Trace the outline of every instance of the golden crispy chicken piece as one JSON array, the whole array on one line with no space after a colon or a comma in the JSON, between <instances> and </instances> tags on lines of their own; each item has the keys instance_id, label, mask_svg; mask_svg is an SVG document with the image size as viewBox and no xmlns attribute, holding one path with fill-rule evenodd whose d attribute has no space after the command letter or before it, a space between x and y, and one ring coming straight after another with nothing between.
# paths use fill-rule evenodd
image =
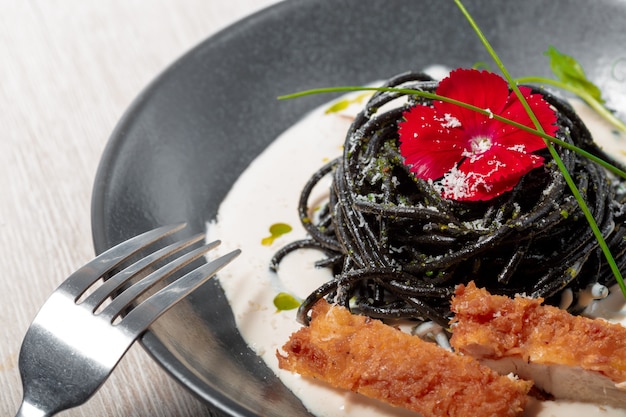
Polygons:
<instances>
[{"instance_id":1,"label":"golden crispy chicken piece","mask_svg":"<svg viewBox=\"0 0 626 417\"><path fill-rule=\"evenodd\" d=\"M543 300L518 296L513 299L508 297L491 295L486 290L477 288L472 282L465 286L459 286L451 304L455 317L452 324L453 335L450 342L456 351L475 358L502 374L514 373L521 378L533 381L536 387L558 398L592 402L620 407L626 407L626 334L626 327L601 320L572 315L556 307L542 305Z\"/></svg>"},{"instance_id":2,"label":"golden crispy chicken piece","mask_svg":"<svg viewBox=\"0 0 626 417\"><path fill-rule=\"evenodd\" d=\"M451 352L375 320L362 316L352 314L345 308L330 305L322 300L314 306L310 325L295 332L283 347L284 353L277 352L280 367L303 375L325 381L331 385L352 391L421 413L425 417L478 417L519 416L524 408L531 383L514 378L500 375L469 357L465 357Z\"/></svg>"}]
</instances>

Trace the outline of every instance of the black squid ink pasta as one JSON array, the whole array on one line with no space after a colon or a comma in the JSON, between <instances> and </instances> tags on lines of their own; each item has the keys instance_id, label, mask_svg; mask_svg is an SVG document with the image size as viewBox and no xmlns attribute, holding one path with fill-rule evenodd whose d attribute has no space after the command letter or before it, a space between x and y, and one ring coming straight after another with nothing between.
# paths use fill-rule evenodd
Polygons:
<instances>
[{"instance_id":1,"label":"black squid ink pasta","mask_svg":"<svg viewBox=\"0 0 626 417\"><path fill-rule=\"evenodd\" d=\"M332 268L334 278L317 289L300 306L298 320L308 323L308 311L321 297L374 318L405 318L433 321L447 328L450 317L449 303L456 285L472 281L494 294L509 295L520 294L545 298L548 304L560 305L573 313L580 313L585 305L582 295L595 283L608 288L617 282L582 212L547 149L541 151L546 163L526 174L512 190L491 200L466 202L444 199L427 180L417 179L405 164L399 151L398 126L404 112L412 105L430 103L425 99L394 92L376 92L355 119L347 134L343 155L317 171L303 188L298 208L300 217L309 237L283 247L272 259L271 268L277 270L282 258L294 250L313 247L326 253L317 266ZM626 266L625 183L587 158L554 145L586 201L620 269ZM558 137L615 164L593 141L588 130L568 104L543 90L533 88L533 92L541 94L557 111ZM422 73L406 73L390 79L385 86L434 91L438 83ZM325 176L333 176L328 202L318 210L309 206L309 194Z\"/></svg>"}]
</instances>

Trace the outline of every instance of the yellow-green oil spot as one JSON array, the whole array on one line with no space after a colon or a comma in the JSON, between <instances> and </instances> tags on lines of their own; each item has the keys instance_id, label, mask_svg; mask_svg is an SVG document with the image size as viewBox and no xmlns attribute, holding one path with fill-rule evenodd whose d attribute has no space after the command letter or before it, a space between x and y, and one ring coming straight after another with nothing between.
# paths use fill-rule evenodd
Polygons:
<instances>
[{"instance_id":1,"label":"yellow-green oil spot","mask_svg":"<svg viewBox=\"0 0 626 417\"><path fill-rule=\"evenodd\" d=\"M339 112L348 108L352 104L359 104L372 95L372 92L365 92L353 98L349 99L344 99L336 102L324 111L326 114L335 113Z\"/></svg>"},{"instance_id":2,"label":"yellow-green oil spot","mask_svg":"<svg viewBox=\"0 0 626 417\"><path fill-rule=\"evenodd\" d=\"M281 292L275 296L273 302L278 311L292 310L299 307L301 303L300 301L290 294L283 292Z\"/></svg>"},{"instance_id":3,"label":"yellow-green oil spot","mask_svg":"<svg viewBox=\"0 0 626 417\"><path fill-rule=\"evenodd\" d=\"M274 223L269 228L270 236L263 238L261 242L262 245L269 246L273 243L275 239L283 235L292 231L292 227L290 225L283 223Z\"/></svg>"}]
</instances>

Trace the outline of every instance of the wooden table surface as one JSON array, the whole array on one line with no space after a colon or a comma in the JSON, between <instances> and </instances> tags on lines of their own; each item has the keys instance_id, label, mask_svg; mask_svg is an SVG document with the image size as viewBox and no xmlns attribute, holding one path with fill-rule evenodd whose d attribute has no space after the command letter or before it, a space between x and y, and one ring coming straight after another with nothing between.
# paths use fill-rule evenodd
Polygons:
<instances>
[{"instance_id":1,"label":"wooden table surface","mask_svg":"<svg viewBox=\"0 0 626 417\"><path fill-rule=\"evenodd\" d=\"M12 416L18 407L22 391L17 364L20 345L26 329L42 303L69 274L93 257L90 212L92 188L98 163L110 133L131 102L145 86L177 58L215 32L278 0L110 0L106 1L62 0L0 0L0 127L0 263L0 405L0 416ZM62 416L159 417L209 416L207 408L152 360L139 344L135 344L98 393L83 406L64 412Z\"/></svg>"}]
</instances>

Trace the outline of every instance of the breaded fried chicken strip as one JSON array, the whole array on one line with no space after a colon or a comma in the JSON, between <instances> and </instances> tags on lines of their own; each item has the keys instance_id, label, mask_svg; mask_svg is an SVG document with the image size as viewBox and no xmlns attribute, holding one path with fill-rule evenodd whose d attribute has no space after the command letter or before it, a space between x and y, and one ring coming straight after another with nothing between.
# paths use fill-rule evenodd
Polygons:
<instances>
[{"instance_id":1,"label":"breaded fried chicken strip","mask_svg":"<svg viewBox=\"0 0 626 417\"><path fill-rule=\"evenodd\" d=\"M322 299L313 307L311 324L294 333L283 348L284 354L277 352L280 367L308 377L316 378L337 387L354 391L364 395L421 413L425 417L492 417L521 415L526 402L531 383L498 374L469 357L463 357L384 324L380 321L353 314L343 307L331 306Z\"/></svg>"},{"instance_id":2,"label":"breaded fried chicken strip","mask_svg":"<svg viewBox=\"0 0 626 417\"><path fill-rule=\"evenodd\" d=\"M466 286L459 286L451 305L454 316L451 343L455 350L478 359L483 363L503 374L514 373L524 379L532 380L536 387L558 398L591 402L625 408L626 398L626 328L618 324L613 324L601 319L592 319L580 316L574 316L556 307L542 305L543 300L523 297L512 298L493 295L471 283Z\"/></svg>"}]
</instances>

